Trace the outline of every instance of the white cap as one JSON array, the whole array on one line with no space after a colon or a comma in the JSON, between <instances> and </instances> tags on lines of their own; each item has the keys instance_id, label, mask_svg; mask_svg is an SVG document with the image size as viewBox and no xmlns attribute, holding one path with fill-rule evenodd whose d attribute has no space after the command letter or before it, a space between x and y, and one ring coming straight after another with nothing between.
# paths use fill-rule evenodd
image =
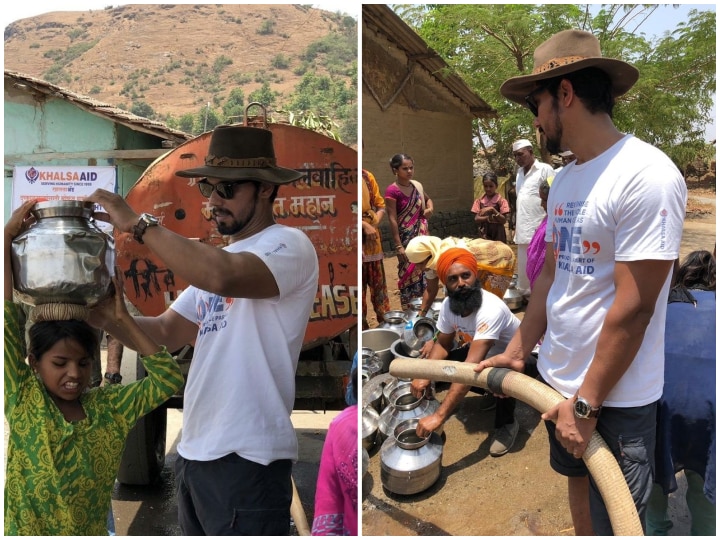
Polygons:
<instances>
[{"instance_id":1,"label":"white cap","mask_svg":"<svg viewBox=\"0 0 720 540\"><path fill-rule=\"evenodd\" d=\"M561 157L569 157L574 155L574 154L571 150L567 150L567 151L560 152L559 155Z\"/></svg>"},{"instance_id":2,"label":"white cap","mask_svg":"<svg viewBox=\"0 0 720 540\"><path fill-rule=\"evenodd\" d=\"M529 147L533 148L532 147L532 145L530 141L526 139L520 139L516 141L515 141L512 146L512 151L514 152L522 148Z\"/></svg>"}]
</instances>

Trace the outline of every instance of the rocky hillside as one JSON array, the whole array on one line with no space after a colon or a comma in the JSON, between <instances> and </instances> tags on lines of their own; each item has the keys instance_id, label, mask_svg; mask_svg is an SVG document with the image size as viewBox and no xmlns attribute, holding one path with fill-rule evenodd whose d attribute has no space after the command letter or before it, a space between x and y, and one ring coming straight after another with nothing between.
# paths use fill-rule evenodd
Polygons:
<instances>
[{"instance_id":1,"label":"rocky hillside","mask_svg":"<svg viewBox=\"0 0 720 540\"><path fill-rule=\"evenodd\" d=\"M210 101L213 107L221 108L234 89L240 88L246 98L266 83L275 96L278 109L288 103L296 87L308 72L344 80L356 93L356 63L347 60L348 51L336 51L336 45L354 41L354 54L357 59L357 21L352 17L299 5L268 5L210 4L164 5L129 5L84 12L53 12L15 22L5 28L5 68L32 75L101 101L130 110L133 105L145 102L162 119L168 115L178 117L188 113L195 114Z\"/></svg>"}]
</instances>

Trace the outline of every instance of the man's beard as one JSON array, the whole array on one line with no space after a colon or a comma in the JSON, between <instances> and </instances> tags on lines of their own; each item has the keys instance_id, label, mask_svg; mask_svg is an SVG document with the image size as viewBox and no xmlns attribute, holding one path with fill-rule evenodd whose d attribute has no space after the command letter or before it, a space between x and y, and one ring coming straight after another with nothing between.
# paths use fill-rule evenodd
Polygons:
<instances>
[{"instance_id":1,"label":"man's beard","mask_svg":"<svg viewBox=\"0 0 720 540\"><path fill-rule=\"evenodd\" d=\"M218 232L222 235L228 236L232 236L237 234L243 230L255 215L257 203L257 196L253 202L253 207L248 216L241 220L234 219L229 223L221 223L216 218L215 220ZM230 212L222 209L214 208L213 211L213 216L217 218L218 215L234 217Z\"/></svg>"},{"instance_id":2,"label":"man's beard","mask_svg":"<svg viewBox=\"0 0 720 540\"><path fill-rule=\"evenodd\" d=\"M555 114L554 119L554 134L552 137L544 130L546 141L546 148L550 154L558 154L563 151L568 149L561 147L561 141L563 133L563 128L557 114L558 108L557 98L554 98L552 109Z\"/></svg>"},{"instance_id":3,"label":"man's beard","mask_svg":"<svg viewBox=\"0 0 720 540\"><path fill-rule=\"evenodd\" d=\"M466 316L478 310L482 304L482 290L478 281L471 286L461 287L452 292L448 292L449 302L449 308L454 315L462 316Z\"/></svg>"}]
</instances>

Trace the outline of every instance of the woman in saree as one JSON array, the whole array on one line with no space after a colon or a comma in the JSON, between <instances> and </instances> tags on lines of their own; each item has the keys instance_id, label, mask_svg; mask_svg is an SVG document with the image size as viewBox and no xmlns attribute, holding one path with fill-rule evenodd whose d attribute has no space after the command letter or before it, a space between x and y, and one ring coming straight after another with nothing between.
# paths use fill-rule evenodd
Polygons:
<instances>
[{"instance_id":1,"label":"woman in saree","mask_svg":"<svg viewBox=\"0 0 720 540\"><path fill-rule=\"evenodd\" d=\"M432 201L425 192L421 184L413 179L414 169L414 163L411 157L405 154L396 154L390 161L390 166L396 179L385 191L386 207L398 260L398 288L400 292L402 310L407 309L412 299L422 296L425 289L424 271L409 261L405 253L405 248L410 240L415 237L428 234L429 230L427 221L433 211L433 205Z\"/></svg>"},{"instance_id":2,"label":"woman in saree","mask_svg":"<svg viewBox=\"0 0 720 540\"><path fill-rule=\"evenodd\" d=\"M475 256L478 273L478 279L483 289L494 294L502 299L509 286L516 269L516 258L511 248L506 243L478 238L466 238L448 237L443 239L432 236L423 236L412 239L407 246L406 255L409 261L424 270L427 285L420 311L420 315L426 315L436 297L439 290L439 278L437 272L437 262L441 253L452 247L461 247L467 249Z\"/></svg>"}]
</instances>

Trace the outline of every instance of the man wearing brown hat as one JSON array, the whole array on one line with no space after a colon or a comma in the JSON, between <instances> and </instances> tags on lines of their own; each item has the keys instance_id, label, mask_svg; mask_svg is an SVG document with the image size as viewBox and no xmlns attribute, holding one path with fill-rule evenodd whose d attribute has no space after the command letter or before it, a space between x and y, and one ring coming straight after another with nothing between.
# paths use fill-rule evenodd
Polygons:
<instances>
[{"instance_id":1,"label":"man wearing brown hat","mask_svg":"<svg viewBox=\"0 0 720 540\"><path fill-rule=\"evenodd\" d=\"M583 512L587 510L587 471L582 459L594 429L600 433L616 457L632 492L642 525L652 483L656 407L663 388L663 354L665 307L672 265L679 251L687 194L682 175L667 156L654 147L616 129L611 117L615 99L628 91L638 79L638 70L623 61L602 57L598 40L590 33L569 29L553 36L535 49L533 74L508 79L499 89L505 97L528 107L535 116L534 125L545 134L550 153L571 149L577 158L554 178L548 201L547 254L522 323L504 353L481 362L477 369L502 366L521 370L532 347L545 335L539 352L538 369L543 380L567 399L543 414L550 437L552 468L568 477L570 506L577 534L590 534ZM591 478L589 506L594 534L613 534L603 500Z\"/></svg>"},{"instance_id":2,"label":"man wearing brown hat","mask_svg":"<svg viewBox=\"0 0 720 540\"><path fill-rule=\"evenodd\" d=\"M276 166L272 135L269 130L233 125L215 127L204 166L176 172L178 176L196 178L201 194L207 198L218 232L229 237L229 243L223 250L187 239L159 225L158 219L146 214L137 215L120 196L99 189L89 199L104 206L110 222L120 231L133 233L135 240L145 244L173 271L191 284L161 316L138 318L143 328L171 351L194 342L194 354L184 394L183 428L175 470L180 527L184 535L288 535L290 530L291 476L292 461L297 459L297 440L290 418L295 396L295 369L317 288L319 263L313 245L302 231L274 223L272 208L279 186L302 178L300 172Z\"/></svg>"}]
</instances>

